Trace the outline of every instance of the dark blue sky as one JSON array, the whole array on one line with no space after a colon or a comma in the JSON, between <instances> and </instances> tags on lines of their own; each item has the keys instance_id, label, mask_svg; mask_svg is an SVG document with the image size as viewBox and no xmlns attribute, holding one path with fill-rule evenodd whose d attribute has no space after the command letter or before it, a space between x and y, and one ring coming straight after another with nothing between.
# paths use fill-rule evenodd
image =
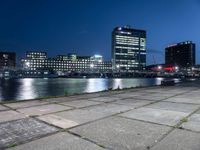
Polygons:
<instances>
[{"instance_id":1,"label":"dark blue sky","mask_svg":"<svg viewBox=\"0 0 200 150\"><path fill-rule=\"evenodd\" d=\"M199 59L200 57L199 53L200 47L199 41L200 39L200 0L0 0L0 50L4 50L15 51L18 55L20 57L24 56L27 50L40 50L47 51L50 57L59 54L66 54L70 52L77 53L81 55L85 55L102 54L108 61L111 57L111 32L115 26L119 26L130 25L135 28L144 29L147 31L147 49L148 55L147 60L148 64L154 63L154 57L156 63L164 63L164 48L169 44L170 44L187 40L191 40L196 43L197 47L196 51L197 57L197 63L200 63Z\"/></svg>"}]
</instances>

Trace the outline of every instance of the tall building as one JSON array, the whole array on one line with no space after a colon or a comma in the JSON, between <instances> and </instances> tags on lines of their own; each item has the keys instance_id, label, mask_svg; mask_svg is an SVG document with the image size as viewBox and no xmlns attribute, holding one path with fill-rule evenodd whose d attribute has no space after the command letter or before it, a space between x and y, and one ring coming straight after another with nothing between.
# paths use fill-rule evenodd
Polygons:
<instances>
[{"instance_id":1,"label":"tall building","mask_svg":"<svg viewBox=\"0 0 200 150\"><path fill-rule=\"evenodd\" d=\"M195 65L195 44L190 41L185 41L187 42L183 42L171 45L166 48L165 49L165 60L166 64L170 64L177 65L179 67L184 68L191 67Z\"/></svg>"},{"instance_id":2,"label":"tall building","mask_svg":"<svg viewBox=\"0 0 200 150\"><path fill-rule=\"evenodd\" d=\"M11 69L16 67L16 53L12 52L0 52L0 69Z\"/></svg>"},{"instance_id":3,"label":"tall building","mask_svg":"<svg viewBox=\"0 0 200 150\"><path fill-rule=\"evenodd\" d=\"M124 26L126 27L115 27L112 33L112 65L114 70L124 72L132 72L136 71L141 70L146 66L146 31L142 30L134 29L128 26Z\"/></svg>"},{"instance_id":4,"label":"tall building","mask_svg":"<svg viewBox=\"0 0 200 150\"><path fill-rule=\"evenodd\" d=\"M53 71L72 72L87 72L85 73L92 72L110 72L112 68L112 66L111 62L109 62L103 61L103 60L102 56L98 55L90 56L77 56L76 54L60 55L57 56L53 58L48 58L46 52L27 52L26 57L27 58L22 59L21 62L23 69L27 70L36 71L45 70L49 71Z\"/></svg>"}]
</instances>

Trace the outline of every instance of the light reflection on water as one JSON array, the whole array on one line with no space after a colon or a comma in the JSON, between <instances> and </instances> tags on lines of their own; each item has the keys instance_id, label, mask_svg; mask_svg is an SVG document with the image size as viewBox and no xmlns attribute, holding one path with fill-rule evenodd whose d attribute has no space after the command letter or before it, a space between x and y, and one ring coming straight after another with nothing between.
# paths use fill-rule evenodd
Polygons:
<instances>
[{"instance_id":1,"label":"light reflection on water","mask_svg":"<svg viewBox=\"0 0 200 150\"><path fill-rule=\"evenodd\" d=\"M29 78L27 79L22 80L18 81L22 84L21 85L19 89L20 93L16 96L16 99L24 99L24 98L28 99L32 99L37 98L37 94L36 93L34 83L33 85L34 79Z\"/></svg>"},{"instance_id":2,"label":"light reflection on water","mask_svg":"<svg viewBox=\"0 0 200 150\"><path fill-rule=\"evenodd\" d=\"M112 79L114 80L113 85L113 89L122 88L121 85L122 87L122 79Z\"/></svg>"},{"instance_id":3,"label":"light reflection on water","mask_svg":"<svg viewBox=\"0 0 200 150\"><path fill-rule=\"evenodd\" d=\"M54 96L59 96L67 94L82 93L88 92L87 93L100 91L109 89L110 88L114 89L121 88L119 89L125 88L142 86L159 85L163 79L164 78L153 78L149 79L145 78L121 79L106 79L102 78L80 79L67 79L63 78L45 79L40 78L38 79L34 79L31 78L27 79L12 79L6 80L0 79L0 100L14 100L33 99L41 97Z\"/></svg>"},{"instance_id":4,"label":"light reflection on water","mask_svg":"<svg viewBox=\"0 0 200 150\"><path fill-rule=\"evenodd\" d=\"M92 79L88 79L86 83L86 87L84 91L85 92L89 93L92 92L101 91L106 89L107 85L105 84L107 83L106 80L108 79L100 79L90 78Z\"/></svg>"}]
</instances>

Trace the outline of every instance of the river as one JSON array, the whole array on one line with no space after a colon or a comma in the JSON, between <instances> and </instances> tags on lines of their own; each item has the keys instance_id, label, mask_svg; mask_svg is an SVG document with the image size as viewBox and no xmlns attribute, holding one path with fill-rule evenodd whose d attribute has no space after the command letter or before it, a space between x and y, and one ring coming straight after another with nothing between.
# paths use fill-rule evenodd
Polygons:
<instances>
[{"instance_id":1,"label":"river","mask_svg":"<svg viewBox=\"0 0 200 150\"><path fill-rule=\"evenodd\" d=\"M126 88L142 86L160 85L163 78L143 78L119 79L121 78L115 79L96 78L84 79L60 78L51 78L47 79L39 78L25 78L23 79L0 79L0 101L17 100L24 100L33 99L51 96L62 96L66 94L71 95L71 94L82 93L88 93L106 90L110 88L114 89L121 88Z\"/></svg>"}]
</instances>

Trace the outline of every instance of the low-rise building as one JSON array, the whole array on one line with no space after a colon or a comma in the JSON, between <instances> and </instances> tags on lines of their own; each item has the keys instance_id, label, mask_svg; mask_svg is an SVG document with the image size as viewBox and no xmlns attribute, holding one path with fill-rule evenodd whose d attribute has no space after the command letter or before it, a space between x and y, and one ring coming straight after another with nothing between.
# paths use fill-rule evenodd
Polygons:
<instances>
[{"instance_id":1,"label":"low-rise building","mask_svg":"<svg viewBox=\"0 0 200 150\"><path fill-rule=\"evenodd\" d=\"M83 72L87 73L92 72L100 72L98 73L105 72L111 72L112 70L112 65L110 61L103 61L103 57L99 55L89 56L77 56L76 54L60 55L55 56L57 57L52 58L48 58L46 52L35 52L31 51L33 52L27 52L26 57L23 59L21 59L22 68L25 70L44 70L60 72L78 72L83 73Z\"/></svg>"}]
</instances>

